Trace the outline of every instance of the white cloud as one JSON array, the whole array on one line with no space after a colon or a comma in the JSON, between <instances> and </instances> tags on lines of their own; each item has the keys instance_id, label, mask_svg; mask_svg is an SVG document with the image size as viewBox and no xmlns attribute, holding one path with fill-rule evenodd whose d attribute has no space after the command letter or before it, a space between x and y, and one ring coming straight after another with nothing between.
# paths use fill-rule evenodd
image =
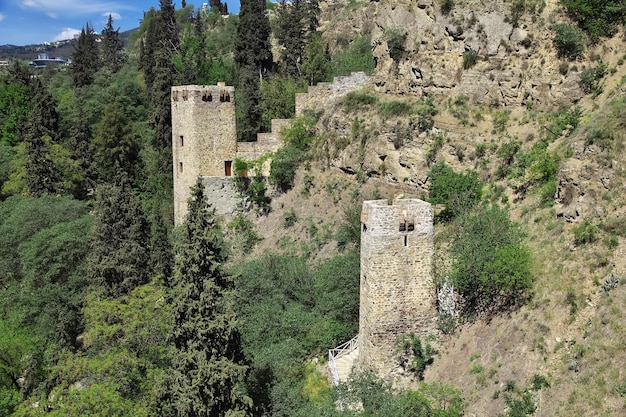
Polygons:
<instances>
[{"instance_id":1,"label":"white cloud","mask_svg":"<svg viewBox=\"0 0 626 417\"><path fill-rule=\"evenodd\" d=\"M6 15L2 13L0 13L0 22L2 22L6 17Z\"/></svg>"},{"instance_id":2,"label":"white cloud","mask_svg":"<svg viewBox=\"0 0 626 417\"><path fill-rule=\"evenodd\" d=\"M121 15L119 13L113 12L106 12L101 15L105 17L108 19L108 17L110 14L114 21L116 20L120 20L121 19Z\"/></svg>"},{"instance_id":3,"label":"white cloud","mask_svg":"<svg viewBox=\"0 0 626 417\"><path fill-rule=\"evenodd\" d=\"M76 36L80 35L81 31L76 29L69 28L65 28L62 32L58 34L54 37L53 41L57 41L69 39L73 39Z\"/></svg>"},{"instance_id":4,"label":"white cloud","mask_svg":"<svg viewBox=\"0 0 626 417\"><path fill-rule=\"evenodd\" d=\"M132 2L116 0L83 0L79 1L73 0L21 0L21 7L32 9L36 9L45 13L53 13L57 15L77 16L85 14L102 14L109 10L131 10L137 8ZM117 13L113 13L114 18Z\"/></svg>"},{"instance_id":5,"label":"white cloud","mask_svg":"<svg viewBox=\"0 0 626 417\"><path fill-rule=\"evenodd\" d=\"M58 15L57 14L52 12L50 12L46 13L46 14L53 19L57 19Z\"/></svg>"}]
</instances>

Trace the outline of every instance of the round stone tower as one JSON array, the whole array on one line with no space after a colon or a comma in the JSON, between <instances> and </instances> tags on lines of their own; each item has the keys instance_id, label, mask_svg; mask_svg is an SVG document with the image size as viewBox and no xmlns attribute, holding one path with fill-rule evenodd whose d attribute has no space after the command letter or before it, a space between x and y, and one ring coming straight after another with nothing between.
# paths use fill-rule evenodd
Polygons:
<instances>
[{"instance_id":1,"label":"round stone tower","mask_svg":"<svg viewBox=\"0 0 626 417\"><path fill-rule=\"evenodd\" d=\"M435 289L433 278L434 235L432 206L428 203L417 199L399 199L388 205L387 200L364 201L361 219L361 256L359 346L358 367L374 370L379 376L388 379L395 374L394 370L399 367L397 342L400 337L413 333L421 337L433 332L436 320Z\"/></svg>"},{"instance_id":2,"label":"round stone tower","mask_svg":"<svg viewBox=\"0 0 626 417\"><path fill-rule=\"evenodd\" d=\"M175 86L171 89L173 167L174 192L174 206L175 224L181 224L187 212L187 200L190 195L190 188L195 184L198 177L228 177L232 175L232 164L236 154L236 136L234 87L226 86L223 82L215 86L201 86L197 85Z\"/></svg>"}]
</instances>

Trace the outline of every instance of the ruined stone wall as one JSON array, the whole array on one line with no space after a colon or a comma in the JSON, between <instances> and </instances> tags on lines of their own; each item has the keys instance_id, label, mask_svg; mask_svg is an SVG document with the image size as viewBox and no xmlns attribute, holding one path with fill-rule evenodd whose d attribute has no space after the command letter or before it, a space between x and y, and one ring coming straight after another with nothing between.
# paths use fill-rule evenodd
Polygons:
<instances>
[{"instance_id":1,"label":"ruined stone wall","mask_svg":"<svg viewBox=\"0 0 626 417\"><path fill-rule=\"evenodd\" d=\"M399 369L397 341L399 337L412 333L422 337L434 331L436 318L435 297L435 287L433 279L434 233L433 222L433 211L430 204L417 199L400 199L389 205L387 200L364 201L362 210L360 303L359 322L359 351L358 366L372 369L385 379L392 379Z\"/></svg>"},{"instance_id":2,"label":"ruined stone wall","mask_svg":"<svg viewBox=\"0 0 626 417\"><path fill-rule=\"evenodd\" d=\"M234 215L243 204L243 200L238 192L234 183L235 177L203 177L202 182L205 188L204 193L208 204L215 209L215 214L229 216Z\"/></svg>"},{"instance_id":3,"label":"ruined stone wall","mask_svg":"<svg viewBox=\"0 0 626 417\"><path fill-rule=\"evenodd\" d=\"M237 142L237 152L236 157L247 161L252 161L258 159L264 155L278 150L282 145L282 140L280 134L280 130L285 124L289 123L291 119L273 119L271 122L271 132L257 134L257 141L253 142ZM268 159L263 165L260 172L253 173L256 175L269 176L270 162Z\"/></svg>"},{"instance_id":4,"label":"ruined stone wall","mask_svg":"<svg viewBox=\"0 0 626 417\"><path fill-rule=\"evenodd\" d=\"M318 110L331 107L331 104L348 93L359 88L367 83L371 79L363 72L356 72L348 76L341 76L335 77L332 83L323 82L308 88L308 93L297 93L295 98L296 106L296 116L302 116L305 110Z\"/></svg>"},{"instance_id":5,"label":"ruined stone wall","mask_svg":"<svg viewBox=\"0 0 626 417\"><path fill-rule=\"evenodd\" d=\"M175 224L181 224L186 213L187 201L190 195L190 187L194 185L198 177L218 176L223 177L228 175L229 166L235 158L236 152L235 103L234 87L226 86L222 83L215 86L203 86L193 85L172 87L171 94L172 118L172 138Z\"/></svg>"}]
</instances>

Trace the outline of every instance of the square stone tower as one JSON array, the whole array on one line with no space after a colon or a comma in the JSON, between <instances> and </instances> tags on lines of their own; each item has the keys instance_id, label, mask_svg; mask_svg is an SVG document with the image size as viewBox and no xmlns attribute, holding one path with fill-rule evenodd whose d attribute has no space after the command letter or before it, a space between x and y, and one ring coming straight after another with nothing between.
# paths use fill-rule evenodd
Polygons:
<instances>
[{"instance_id":1,"label":"square stone tower","mask_svg":"<svg viewBox=\"0 0 626 417\"><path fill-rule=\"evenodd\" d=\"M187 200L190 195L190 188L195 184L198 177L230 177L233 173L233 162L235 158L237 145L236 138L235 104L234 87L219 83L215 86L201 86L197 85L175 86L171 89L173 168L174 191L174 206L175 224L181 224L187 212Z\"/></svg>"},{"instance_id":2,"label":"square stone tower","mask_svg":"<svg viewBox=\"0 0 626 417\"><path fill-rule=\"evenodd\" d=\"M418 199L399 199L390 204L385 200L364 201L361 219L361 263L359 337L359 355L356 366L374 370L381 378L392 379L399 364L397 342L400 337L413 333L422 337L432 332L436 321L435 288L433 277L434 238L433 211L430 204Z\"/></svg>"}]
</instances>

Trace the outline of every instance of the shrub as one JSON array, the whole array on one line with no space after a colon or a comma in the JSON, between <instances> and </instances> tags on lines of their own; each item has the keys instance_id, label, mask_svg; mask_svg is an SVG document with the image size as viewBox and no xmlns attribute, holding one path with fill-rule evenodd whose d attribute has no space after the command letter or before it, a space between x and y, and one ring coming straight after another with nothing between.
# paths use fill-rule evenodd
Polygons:
<instances>
[{"instance_id":1,"label":"shrub","mask_svg":"<svg viewBox=\"0 0 626 417\"><path fill-rule=\"evenodd\" d=\"M476 65L478 61L479 56L477 52L472 50L468 50L463 53L463 69L469 69Z\"/></svg>"},{"instance_id":2,"label":"shrub","mask_svg":"<svg viewBox=\"0 0 626 417\"><path fill-rule=\"evenodd\" d=\"M360 90L355 90L357 91L352 91L347 94L341 99L341 103L344 107L344 112L349 113L360 110L364 110L378 103L379 101L378 97L371 93L366 91Z\"/></svg>"},{"instance_id":3,"label":"shrub","mask_svg":"<svg viewBox=\"0 0 626 417\"><path fill-rule=\"evenodd\" d=\"M602 91L602 86L600 82L606 74L607 68L606 64L601 63L594 67L588 67L583 70L580 75L580 83L581 87L585 93L589 94L590 93L595 97L599 95Z\"/></svg>"},{"instance_id":4,"label":"shrub","mask_svg":"<svg viewBox=\"0 0 626 417\"><path fill-rule=\"evenodd\" d=\"M577 22L581 28L585 30L594 41L600 37L611 36L616 32L619 25L623 25L626 14L626 4L622 1L590 0L561 0L566 9L569 16Z\"/></svg>"},{"instance_id":5,"label":"shrub","mask_svg":"<svg viewBox=\"0 0 626 417\"><path fill-rule=\"evenodd\" d=\"M535 279L530 271L532 259L530 251L522 243L522 234L518 225L510 220L506 210L497 206L468 211L456 219L451 230L450 243L450 253L453 260L450 275L458 294L462 296L461 309L466 313L491 312L511 307L526 299Z\"/></svg>"},{"instance_id":6,"label":"shrub","mask_svg":"<svg viewBox=\"0 0 626 417\"><path fill-rule=\"evenodd\" d=\"M454 7L454 0L441 0L441 10L442 14L447 15L451 12Z\"/></svg>"},{"instance_id":7,"label":"shrub","mask_svg":"<svg viewBox=\"0 0 626 417\"><path fill-rule=\"evenodd\" d=\"M291 209L283 213L284 227L289 227L293 226L296 222L297 221L297 217L294 209L292 207Z\"/></svg>"},{"instance_id":8,"label":"shrub","mask_svg":"<svg viewBox=\"0 0 626 417\"><path fill-rule=\"evenodd\" d=\"M403 354L408 357L406 362L402 364L406 369L414 373L418 379L423 379L424 372L427 366L433 362L433 350L430 344L423 344L420 338L411 333L411 334L400 339L400 349Z\"/></svg>"},{"instance_id":9,"label":"shrub","mask_svg":"<svg viewBox=\"0 0 626 417\"><path fill-rule=\"evenodd\" d=\"M333 75L347 75L356 71L363 71L370 74L374 71L375 67L374 59L372 54L371 39L368 35L354 39L347 49L332 59L333 71Z\"/></svg>"},{"instance_id":10,"label":"shrub","mask_svg":"<svg viewBox=\"0 0 626 417\"><path fill-rule=\"evenodd\" d=\"M553 43L556 48L559 57L573 60L581 56L585 49L584 40L584 33L578 28L574 26L566 24L555 24L552 29L555 35L553 39Z\"/></svg>"},{"instance_id":11,"label":"shrub","mask_svg":"<svg viewBox=\"0 0 626 417\"><path fill-rule=\"evenodd\" d=\"M574 243L579 245L582 244L593 243L598 240L597 232L597 228L586 220L584 222L577 226L572 229L574 236Z\"/></svg>"},{"instance_id":12,"label":"shrub","mask_svg":"<svg viewBox=\"0 0 626 417\"><path fill-rule=\"evenodd\" d=\"M397 61L403 58L406 52L405 45L407 37L407 31L403 29L399 28L389 28L384 31L383 38L387 43L390 57L395 61Z\"/></svg>"},{"instance_id":13,"label":"shrub","mask_svg":"<svg viewBox=\"0 0 626 417\"><path fill-rule=\"evenodd\" d=\"M440 220L447 221L451 220L464 211L470 209L481 200L482 185L475 171L468 171L462 174L458 174L444 162L433 165L428 174L430 181L429 193L430 195L429 201L434 204L443 204L445 207L443 211L436 216Z\"/></svg>"},{"instance_id":14,"label":"shrub","mask_svg":"<svg viewBox=\"0 0 626 417\"><path fill-rule=\"evenodd\" d=\"M383 118L397 117L404 116L408 115L413 109L412 105L406 101L394 100L380 103L380 113Z\"/></svg>"}]
</instances>

